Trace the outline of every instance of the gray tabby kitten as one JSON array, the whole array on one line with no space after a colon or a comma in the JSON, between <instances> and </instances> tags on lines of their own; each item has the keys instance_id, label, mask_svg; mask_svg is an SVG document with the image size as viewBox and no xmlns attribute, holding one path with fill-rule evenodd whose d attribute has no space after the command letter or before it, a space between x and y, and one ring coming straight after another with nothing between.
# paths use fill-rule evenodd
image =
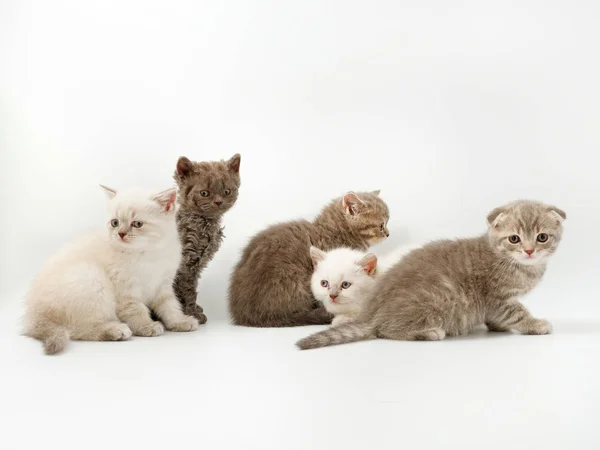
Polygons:
<instances>
[{"instance_id":1,"label":"gray tabby kitten","mask_svg":"<svg viewBox=\"0 0 600 450\"><path fill-rule=\"evenodd\" d=\"M196 303L198 279L202 272L219 248L224 237L221 225L221 218L236 202L240 185L240 168L241 156L237 154L227 161L203 162L193 162L184 156L179 158L174 177L177 183L179 194L177 198L179 208L177 214L177 225L182 247L182 259L173 284L176 296L183 308L185 314L196 317L201 325L207 320L201 307Z\"/></svg>"},{"instance_id":2,"label":"gray tabby kitten","mask_svg":"<svg viewBox=\"0 0 600 450\"><path fill-rule=\"evenodd\" d=\"M548 321L533 317L519 301L520 297L533 289L541 279L546 269L547 261L556 250L562 235L562 223L566 218L566 213L555 207L532 201L522 200L494 209L487 217L489 227L487 234L476 238L433 242L408 254L384 274L365 310L353 323L339 325L301 340L296 344L301 350L376 338L403 340L440 340L448 336L465 335L479 324L486 324L489 330L501 332L515 330L525 334L549 334L553 329Z\"/></svg>"}]
</instances>

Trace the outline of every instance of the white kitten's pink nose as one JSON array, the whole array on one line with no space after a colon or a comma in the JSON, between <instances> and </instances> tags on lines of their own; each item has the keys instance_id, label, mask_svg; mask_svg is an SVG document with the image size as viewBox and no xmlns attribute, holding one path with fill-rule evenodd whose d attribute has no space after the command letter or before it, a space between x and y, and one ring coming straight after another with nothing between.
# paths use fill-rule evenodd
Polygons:
<instances>
[{"instance_id":1,"label":"white kitten's pink nose","mask_svg":"<svg viewBox=\"0 0 600 450\"><path fill-rule=\"evenodd\" d=\"M331 294L329 295L332 301L335 302L338 296L337 294Z\"/></svg>"}]
</instances>

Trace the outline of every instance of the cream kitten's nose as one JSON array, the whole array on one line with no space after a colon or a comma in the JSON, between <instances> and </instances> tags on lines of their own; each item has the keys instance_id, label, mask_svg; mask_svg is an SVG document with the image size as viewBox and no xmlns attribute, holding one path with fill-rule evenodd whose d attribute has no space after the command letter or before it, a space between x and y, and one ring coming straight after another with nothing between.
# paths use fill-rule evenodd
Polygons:
<instances>
[{"instance_id":1,"label":"cream kitten's nose","mask_svg":"<svg viewBox=\"0 0 600 450\"><path fill-rule=\"evenodd\" d=\"M119 232L118 234L122 240L123 239L124 239L127 234L128 233L123 232Z\"/></svg>"}]
</instances>

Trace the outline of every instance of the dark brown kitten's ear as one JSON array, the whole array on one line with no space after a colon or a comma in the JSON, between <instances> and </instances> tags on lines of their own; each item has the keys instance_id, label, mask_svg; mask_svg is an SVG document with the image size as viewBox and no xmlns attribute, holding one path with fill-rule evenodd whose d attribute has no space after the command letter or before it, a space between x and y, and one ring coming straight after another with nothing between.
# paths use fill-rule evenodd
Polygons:
<instances>
[{"instance_id":1,"label":"dark brown kitten's ear","mask_svg":"<svg viewBox=\"0 0 600 450\"><path fill-rule=\"evenodd\" d=\"M548 210L556 219L558 224L562 223L567 217L566 218L566 213L562 210L554 206L550 206L549 205Z\"/></svg>"},{"instance_id":2,"label":"dark brown kitten's ear","mask_svg":"<svg viewBox=\"0 0 600 450\"><path fill-rule=\"evenodd\" d=\"M239 154L235 154L234 156L230 158L227 162L228 169L232 172L237 173L239 173L240 166L241 160L241 155Z\"/></svg>"},{"instance_id":3,"label":"dark brown kitten's ear","mask_svg":"<svg viewBox=\"0 0 600 450\"><path fill-rule=\"evenodd\" d=\"M192 173L193 169L193 164L187 157L183 156L178 159L176 169L177 173L180 177L184 178L188 176Z\"/></svg>"},{"instance_id":4,"label":"dark brown kitten's ear","mask_svg":"<svg viewBox=\"0 0 600 450\"><path fill-rule=\"evenodd\" d=\"M487 219L488 225L491 227L497 227L500 223L505 214L506 210L505 207L498 207L493 210L488 214Z\"/></svg>"},{"instance_id":5,"label":"dark brown kitten's ear","mask_svg":"<svg viewBox=\"0 0 600 450\"><path fill-rule=\"evenodd\" d=\"M174 206L176 198L176 188L171 188L160 192L151 198L162 206L165 212L168 212L172 210Z\"/></svg>"},{"instance_id":6,"label":"dark brown kitten's ear","mask_svg":"<svg viewBox=\"0 0 600 450\"><path fill-rule=\"evenodd\" d=\"M364 271L367 275L374 276L376 272L377 262L377 258L375 254L369 253L360 260L358 264L362 267Z\"/></svg>"},{"instance_id":7,"label":"dark brown kitten's ear","mask_svg":"<svg viewBox=\"0 0 600 450\"><path fill-rule=\"evenodd\" d=\"M366 206L364 202L358 197L356 193L350 191L343 196L342 203L346 214L351 216L355 216L361 213L361 212Z\"/></svg>"},{"instance_id":8,"label":"dark brown kitten's ear","mask_svg":"<svg viewBox=\"0 0 600 450\"><path fill-rule=\"evenodd\" d=\"M117 191L104 185L100 184L100 186L105 192L108 198L110 199L114 198L117 192Z\"/></svg>"},{"instance_id":9,"label":"dark brown kitten's ear","mask_svg":"<svg viewBox=\"0 0 600 450\"><path fill-rule=\"evenodd\" d=\"M323 261L326 255L323 251L311 245L310 250L310 254L313 264L314 267L318 267L317 266L319 262Z\"/></svg>"}]
</instances>

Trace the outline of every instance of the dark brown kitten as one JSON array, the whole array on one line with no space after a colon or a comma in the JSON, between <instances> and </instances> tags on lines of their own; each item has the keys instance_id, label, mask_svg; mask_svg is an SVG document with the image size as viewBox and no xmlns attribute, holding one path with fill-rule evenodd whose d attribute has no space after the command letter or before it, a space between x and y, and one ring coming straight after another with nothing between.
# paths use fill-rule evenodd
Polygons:
<instances>
[{"instance_id":1,"label":"dark brown kitten","mask_svg":"<svg viewBox=\"0 0 600 450\"><path fill-rule=\"evenodd\" d=\"M227 161L203 162L193 162L185 157L179 158L174 177L178 186L178 200L177 224L182 247L182 258L174 282L174 291L183 308L184 313L196 317L202 325L207 320L202 308L196 304L198 279L202 271L220 247L223 237L221 222L222 215L232 207L238 198L238 190L240 186L240 176L239 172L241 156L237 154Z\"/></svg>"},{"instance_id":2,"label":"dark brown kitten","mask_svg":"<svg viewBox=\"0 0 600 450\"><path fill-rule=\"evenodd\" d=\"M363 250L389 236L387 225L389 214L387 206L378 196L379 191L367 193L348 193L327 205L313 222L298 220L271 226L254 237L244 251L241 260L234 269L230 285L229 298L230 313L235 324L259 327L283 327L331 323L332 317L313 297L310 286L310 279L314 269L309 250L312 245L326 251L341 247Z\"/></svg>"},{"instance_id":3,"label":"dark brown kitten","mask_svg":"<svg viewBox=\"0 0 600 450\"><path fill-rule=\"evenodd\" d=\"M495 209L488 216L488 233L477 238L433 242L406 255L383 275L366 307L354 322L334 327L300 340L297 344L300 349L309 349L375 338L402 340L440 340L448 336L464 335L480 324L485 324L490 331L506 331L513 330L526 334L549 334L553 329L548 321L533 317L519 301L520 297L533 289L540 281L546 269L547 261L555 252L561 239L565 213L556 207L533 201L517 201Z\"/></svg>"}]
</instances>

